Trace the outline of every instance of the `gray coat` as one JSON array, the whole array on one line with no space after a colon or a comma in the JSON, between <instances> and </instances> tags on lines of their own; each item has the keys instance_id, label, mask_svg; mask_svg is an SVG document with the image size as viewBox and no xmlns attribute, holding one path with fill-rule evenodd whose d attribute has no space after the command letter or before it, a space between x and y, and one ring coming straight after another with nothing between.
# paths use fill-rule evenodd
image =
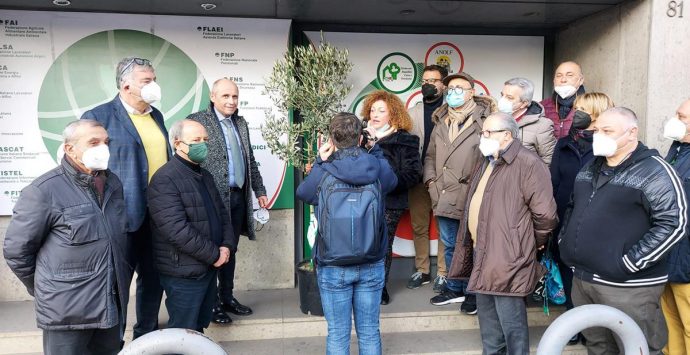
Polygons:
<instances>
[{"instance_id":1,"label":"gray coat","mask_svg":"<svg viewBox=\"0 0 690 355\"><path fill-rule=\"evenodd\" d=\"M207 159L201 164L202 168L208 170L212 175L225 205L229 211L230 206L228 176L228 166L227 147L219 121L214 111L213 105L211 102L207 110L191 114L186 118L199 122L206 128L209 138L208 146L209 150ZM251 187L256 197L265 196L266 192L263 181L254 157L249 135L248 125L245 119L236 112L232 117L239 132L246 170L245 186ZM251 240L255 240L253 213L253 204L250 189L245 188L246 209L247 213L240 232ZM232 221L237 224L240 221Z\"/></svg>"},{"instance_id":2,"label":"gray coat","mask_svg":"<svg viewBox=\"0 0 690 355\"><path fill-rule=\"evenodd\" d=\"M544 112L543 107L534 100L518 123L519 129L519 139L524 147L534 152L549 166L551 162L553 153L556 143L556 138L554 134L553 123L549 118L543 116Z\"/></svg>"},{"instance_id":3,"label":"gray coat","mask_svg":"<svg viewBox=\"0 0 690 355\"><path fill-rule=\"evenodd\" d=\"M126 219L122 185L115 174L107 172L102 207L98 203L89 186L93 177L76 171L64 158L61 165L37 178L23 190L13 212L13 217L7 229L4 246L4 256L10 268L35 298L37 323L39 328L54 330L105 329L113 327L125 320L131 278L133 270L129 263L129 243L125 227ZM122 306L119 315L116 300L117 296Z\"/></svg>"}]
</instances>

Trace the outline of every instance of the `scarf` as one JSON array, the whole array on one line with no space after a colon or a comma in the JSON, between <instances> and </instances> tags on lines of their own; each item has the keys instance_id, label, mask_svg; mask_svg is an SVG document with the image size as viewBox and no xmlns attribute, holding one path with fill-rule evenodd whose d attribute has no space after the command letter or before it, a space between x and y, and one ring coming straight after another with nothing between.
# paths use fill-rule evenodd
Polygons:
<instances>
[{"instance_id":1,"label":"scarf","mask_svg":"<svg viewBox=\"0 0 690 355\"><path fill-rule=\"evenodd\" d=\"M468 117L470 117L472 113L476 106L475 100L470 100L463 106L456 110L452 108L448 107L448 114L446 118L446 123L449 127L449 136L450 142L453 142L462 131L464 131L464 124Z\"/></svg>"}]
</instances>

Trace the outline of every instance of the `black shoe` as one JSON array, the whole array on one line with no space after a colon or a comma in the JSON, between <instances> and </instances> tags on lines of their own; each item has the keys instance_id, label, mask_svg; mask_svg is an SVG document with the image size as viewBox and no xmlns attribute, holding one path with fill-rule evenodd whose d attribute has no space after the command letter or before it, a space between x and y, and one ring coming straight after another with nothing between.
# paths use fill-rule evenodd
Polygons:
<instances>
[{"instance_id":1,"label":"black shoe","mask_svg":"<svg viewBox=\"0 0 690 355\"><path fill-rule=\"evenodd\" d=\"M425 274L421 272L415 272L410 278L407 284L407 288L410 289L416 289L422 286L431 282L430 274Z\"/></svg>"},{"instance_id":2,"label":"black shoe","mask_svg":"<svg viewBox=\"0 0 690 355\"><path fill-rule=\"evenodd\" d=\"M226 312L220 307L213 307L212 312L212 322L218 324L224 325L231 324L232 320Z\"/></svg>"},{"instance_id":3,"label":"black shoe","mask_svg":"<svg viewBox=\"0 0 690 355\"><path fill-rule=\"evenodd\" d=\"M239 303L236 298L233 297L231 301L228 303L223 302L223 309L228 312L235 314L235 315L246 316L253 314L253 313L252 309Z\"/></svg>"},{"instance_id":4,"label":"black shoe","mask_svg":"<svg viewBox=\"0 0 690 355\"><path fill-rule=\"evenodd\" d=\"M460 311L465 314L470 315L476 315L477 313L476 296L473 294L470 294L466 295L465 300L462 304L460 308Z\"/></svg>"},{"instance_id":5,"label":"black shoe","mask_svg":"<svg viewBox=\"0 0 690 355\"><path fill-rule=\"evenodd\" d=\"M390 297L386 287L384 287L382 293L381 301L380 304L382 305L386 305L390 303Z\"/></svg>"},{"instance_id":6,"label":"black shoe","mask_svg":"<svg viewBox=\"0 0 690 355\"><path fill-rule=\"evenodd\" d=\"M580 341L581 337L580 333L576 333L568 342L567 345L577 345Z\"/></svg>"},{"instance_id":7,"label":"black shoe","mask_svg":"<svg viewBox=\"0 0 690 355\"><path fill-rule=\"evenodd\" d=\"M459 303L465 301L465 295L461 292L456 292L446 289L442 293L430 299L431 304L438 306L445 305L453 303Z\"/></svg>"}]
</instances>

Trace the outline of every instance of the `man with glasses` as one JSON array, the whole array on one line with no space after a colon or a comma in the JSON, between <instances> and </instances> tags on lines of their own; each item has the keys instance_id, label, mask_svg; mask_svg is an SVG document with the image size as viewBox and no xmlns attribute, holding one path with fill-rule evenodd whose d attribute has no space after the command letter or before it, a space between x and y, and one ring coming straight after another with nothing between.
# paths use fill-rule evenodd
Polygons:
<instances>
[{"instance_id":1,"label":"man with glasses","mask_svg":"<svg viewBox=\"0 0 690 355\"><path fill-rule=\"evenodd\" d=\"M455 248L456 237L466 204L468 185L474 168L481 160L481 155L476 148L479 143L479 135L484 119L496 108L496 103L491 97L474 95L474 80L468 73L448 75L442 82L447 88L445 95L445 103L432 113L434 125L424 163L424 182L428 189L440 234L440 238L445 247L445 264L448 271ZM461 311L468 314L476 314L476 304L474 295L465 295L466 282L455 280L447 280L445 289L429 301L438 306L462 302Z\"/></svg>"},{"instance_id":2,"label":"man with glasses","mask_svg":"<svg viewBox=\"0 0 690 355\"><path fill-rule=\"evenodd\" d=\"M474 245L474 265L467 289L476 293L481 337L485 354L529 354L529 335L525 299L533 290L543 273L543 268L536 259L537 249L543 248L557 224L556 206L550 184L543 184L550 179L550 172L539 156L525 148L516 137L519 133L519 125L510 114L500 112L490 115L484 122L479 148L484 158L481 166L474 175L469 191L470 200L458 238L471 238Z\"/></svg>"},{"instance_id":3,"label":"man with glasses","mask_svg":"<svg viewBox=\"0 0 690 355\"><path fill-rule=\"evenodd\" d=\"M554 133L557 139L567 136L576 110L573 107L576 97L585 93L584 82L584 77L581 67L576 63L571 61L567 61L560 64L555 71L553 80L554 92L552 96L543 100L541 104L544 108L544 115L553 121L554 127Z\"/></svg>"},{"instance_id":4,"label":"man with glasses","mask_svg":"<svg viewBox=\"0 0 690 355\"><path fill-rule=\"evenodd\" d=\"M432 210L429 192L421 180L420 183L410 189L408 194L409 206L415 251L415 265L416 271L410 278L407 285L408 289L415 289L431 281L430 273L429 230ZM432 113L443 104L443 99L445 88L443 80L448 73L446 68L436 65L429 65L424 68L422 79L422 100L408 110L413 122L411 133L417 136L422 143L419 148L422 163L428 148L434 124L432 120ZM434 281L433 290L438 293L442 292L446 282L446 274L443 243L439 241L437 256L437 275Z\"/></svg>"},{"instance_id":5,"label":"man with glasses","mask_svg":"<svg viewBox=\"0 0 690 355\"><path fill-rule=\"evenodd\" d=\"M245 235L251 240L255 239L253 213L252 189L260 208L268 208L268 200L263 180L254 156L249 135L248 124L244 117L239 115L238 106L239 90L235 82L227 78L222 78L215 81L212 87L209 106L206 110L191 114L187 118L201 123L208 132L209 158L200 165L213 175L216 186L229 213L234 234L238 240L240 235ZM232 320L226 311L236 315L247 316L253 313L251 308L240 303L233 295L236 260L236 248L230 250L230 261L221 268L218 274L219 285L217 302L213 310L213 322L219 324L230 324Z\"/></svg>"},{"instance_id":6,"label":"man with glasses","mask_svg":"<svg viewBox=\"0 0 690 355\"><path fill-rule=\"evenodd\" d=\"M671 165L661 158L656 150L648 148L638 141L638 120L634 112L624 107L613 107L600 114L594 125L593 148L594 159L585 165L577 175L572 196L559 235L560 259L573 270L572 300L575 306L590 304L602 304L614 307L629 315L641 329L647 341L650 354L661 354L667 339L667 330L660 304L660 298L668 279L667 256L676 243L687 237L687 203L683 183ZM616 354L624 350L620 340L607 328L590 328L582 331L589 354Z\"/></svg>"},{"instance_id":7,"label":"man with glasses","mask_svg":"<svg viewBox=\"0 0 690 355\"><path fill-rule=\"evenodd\" d=\"M126 209L128 238L133 247L133 264L137 271L136 309L137 321L133 328L133 337L136 338L158 328L158 315L163 291L153 262L152 243L146 199L147 186L154 173L170 159L171 153L163 116L151 103L161 100L161 90L157 83L154 68L149 60L135 57L128 57L121 60L116 67L116 83L119 93L112 101L96 107L84 113L81 119L93 119L101 123L106 129L110 138L110 152L109 167L122 181Z\"/></svg>"}]
</instances>

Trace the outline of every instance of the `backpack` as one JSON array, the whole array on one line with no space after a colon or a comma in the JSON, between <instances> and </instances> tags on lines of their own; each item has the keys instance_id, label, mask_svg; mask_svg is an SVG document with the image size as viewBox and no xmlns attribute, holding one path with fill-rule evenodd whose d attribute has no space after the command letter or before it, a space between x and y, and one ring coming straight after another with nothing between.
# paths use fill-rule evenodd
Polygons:
<instances>
[{"instance_id":1,"label":"backpack","mask_svg":"<svg viewBox=\"0 0 690 355\"><path fill-rule=\"evenodd\" d=\"M384 208L380 181L365 185L353 185L345 183L326 171L318 188L318 204L316 208L316 216L318 223L316 254L320 264L325 265L343 266L369 263L382 259L384 246L382 242L385 231Z\"/></svg>"}]
</instances>

